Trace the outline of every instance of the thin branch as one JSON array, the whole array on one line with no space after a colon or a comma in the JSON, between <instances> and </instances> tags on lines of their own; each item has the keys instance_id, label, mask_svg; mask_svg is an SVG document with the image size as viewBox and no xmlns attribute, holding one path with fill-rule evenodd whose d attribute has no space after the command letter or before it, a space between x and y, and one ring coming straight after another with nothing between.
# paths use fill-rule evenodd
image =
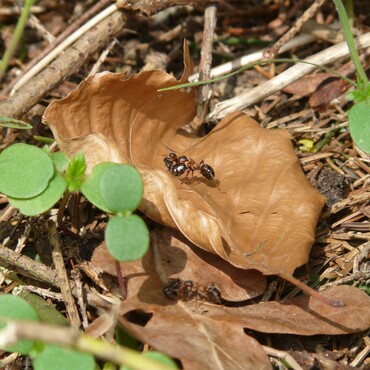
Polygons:
<instances>
[{"instance_id":1,"label":"thin branch","mask_svg":"<svg viewBox=\"0 0 370 370\"><path fill-rule=\"evenodd\" d=\"M87 352L95 356L119 365L125 365L131 369L136 370L173 370L173 368L148 357L142 356L142 353L135 351L131 349L95 339L84 334L80 334L75 328L65 328L58 326L54 326L28 321L15 321L7 320L2 317L1 320L7 322L6 327L0 331L0 343L1 347L13 344L18 340L23 339L35 340L67 347L71 347L82 352Z\"/></svg>"},{"instance_id":2,"label":"thin branch","mask_svg":"<svg viewBox=\"0 0 370 370\"><path fill-rule=\"evenodd\" d=\"M53 248L52 252L52 256L57 275L58 280L61 291L63 295L67 311L72 325L78 328L81 326L81 323L76 304L73 297L70 285L61 250L59 235L55 224L50 218L48 221L48 225L50 240Z\"/></svg>"}]
</instances>

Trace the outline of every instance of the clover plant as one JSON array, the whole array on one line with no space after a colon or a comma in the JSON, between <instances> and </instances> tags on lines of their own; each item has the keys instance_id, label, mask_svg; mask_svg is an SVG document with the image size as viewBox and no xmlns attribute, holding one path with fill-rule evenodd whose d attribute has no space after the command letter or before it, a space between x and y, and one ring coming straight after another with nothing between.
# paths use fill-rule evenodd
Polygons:
<instances>
[{"instance_id":1,"label":"clover plant","mask_svg":"<svg viewBox=\"0 0 370 370\"><path fill-rule=\"evenodd\" d=\"M111 214L106 230L106 244L113 257L121 261L135 260L141 257L147 252L149 244L149 233L145 223L139 216L132 213L137 209L143 194L143 185L140 174L135 168L127 164L103 163L93 168L90 175L86 177L86 162L83 153L78 153L70 160L62 153L50 153L49 147L40 148L26 144L15 144L4 150L0 155L0 192L8 196L9 203L20 210L25 216L34 216L47 211L55 205L62 197L80 190L90 202L102 210ZM40 345L28 340L21 340L6 350L32 355L35 370L68 368L69 370L88 369L94 370L95 366L94 356L48 344ZM0 329L6 325L1 322L1 317L15 319L38 320L38 316L34 309L26 300L10 295L0 296Z\"/></svg>"},{"instance_id":2,"label":"clover plant","mask_svg":"<svg viewBox=\"0 0 370 370\"><path fill-rule=\"evenodd\" d=\"M139 205L143 194L143 185L140 175L135 168L127 164L103 163L94 168L89 176L85 176L86 166L85 156L79 152L69 161L63 153L50 153L47 146L43 149L23 143L10 146L0 154L0 191L8 196L9 202L27 216L35 216L48 210L56 204L65 192L75 192L79 190L97 207L113 215L108 223L106 231L106 240L108 248L113 257L120 261L126 261L138 259L144 255L148 249L149 243L149 232L143 220L133 213Z\"/></svg>"}]
</instances>

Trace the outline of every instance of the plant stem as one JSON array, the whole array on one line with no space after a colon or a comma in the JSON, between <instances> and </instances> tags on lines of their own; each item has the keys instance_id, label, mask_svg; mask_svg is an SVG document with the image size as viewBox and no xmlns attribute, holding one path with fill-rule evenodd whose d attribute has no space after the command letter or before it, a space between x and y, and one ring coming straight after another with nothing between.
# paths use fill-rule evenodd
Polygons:
<instances>
[{"instance_id":1,"label":"plant stem","mask_svg":"<svg viewBox=\"0 0 370 370\"><path fill-rule=\"evenodd\" d=\"M9 44L5 52L0 64L0 80L4 76L15 49L23 33L30 11L31 7L36 0L25 0L25 4L24 6Z\"/></svg>"},{"instance_id":2,"label":"plant stem","mask_svg":"<svg viewBox=\"0 0 370 370\"><path fill-rule=\"evenodd\" d=\"M357 73L358 85L368 85L368 80L364 70L363 70L357 50L352 33L348 17L343 4L341 0L333 0L336 6L340 20L343 30L344 35L350 52L351 58L355 66Z\"/></svg>"}]
</instances>

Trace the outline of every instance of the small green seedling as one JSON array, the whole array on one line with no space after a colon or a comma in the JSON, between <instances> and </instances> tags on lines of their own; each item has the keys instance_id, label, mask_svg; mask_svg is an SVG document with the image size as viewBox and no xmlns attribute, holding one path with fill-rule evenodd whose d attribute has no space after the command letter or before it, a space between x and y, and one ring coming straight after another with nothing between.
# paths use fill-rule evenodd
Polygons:
<instances>
[{"instance_id":1,"label":"small green seedling","mask_svg":"<svg viewBox=\"0 0 370 370\"><path fill-rule=\"evenodd\" d=\"M85 156L81 153L77 153L70 161L63 153L51 153L47 147L41 149L37 147L25 144L16 144L4 150L0 155L0 191L8 196L9 202L27 216L34 216L47 211L55 205L62 197L66 197L69 193L81 191L91 203L106 212L112 214L106 229L106 244L113 257L120 261L128 261L140 258L147 252L149 245L149 232L143 220L137 215L133 213L139 205L143 195L143 183L140 175L135 168L127 164L103 163L94 168L89 176L85 176L86 166ZM51 345L35 343L27 340L21 340L14 345L5 349L31 355L34 360L34 366L35 370L68 368L69 370L86 369L94 370L95 364L93 356ZM0 296L0 322L2 317L13 319L38 320L38 315L30 305L22 299L11 295ZM7 324L1 323L0 329Z\"/></svg>"},{"instance_id":2,"label":"small green seedling","mask_svg":"<svg viewBox=\"0 0 370 370\"><path fill-rule=\"evenodd\" d=\"M109 220L105 233L107 247L113 257L120 261L129 261L139 259L147 252L149 245L149 233L145 223L140 217L132 213L139 206L143 193L143 184L140 176L136 169L129 165L125 165L109 163L102 163L94 168L91 174L80 188L83 193L94 205L114 215Z\"/></svg>"},{"instance_id":3,"label":"small green seedling","mask_svg":"<svg viewBox=\"0 0 370 370\"><path fill-rule=\"evenodd\" d=\"M177 369L176 364L166 356L157 352L151 352L141 353L121 345L119 346L82 335L83 339L74 341L74 337L68 328L68 333L71 333L69 348L66 348L52 344L25 339L20 339L13 344L12 339L16 340L12 331L12 327L7 327L9 321L15 321L20 320L38 322L43 321L43 330L51 334L60 325L65 326L64 320L57 319L57 324L53 318L51 322L50 319L54 314L50 315L50 311L56 311L55 307L44 302L40 304L31 299L32 304L20 297L9 294L0 295L0 348L6 351L17 352L31 357L33 361L33 368L36 370L58 370L62 369L75 370L94 370L98 368L93 355L106 359L107 353L111 354L112 360L124 369L131 369L125 366L134 364L134 368L140 370L146 370L152 368L167 370L173 369ZM17 331L17 335L23 335ZM42 300L39 296L37 300ZM49 327L45 322L49 322Z\"/></svg>"},{"instance_id":4,"label":"small green seedling","mask_svg":"<svg viewBox=\"0 0 370 370\"><path fill-rule=\"evenodd\" d=\"M36 311L34 309L29 303L22 299L13 295L5 294L0 296L0 318L12 319L13 320L18 319L36 321L40 321ZM16 352L23 354L28 354L31 350L34 344L31 340L20 340L14 344L5 348L3 348L7 351ZM0 321L0 329L3 329L6 325L5 321Z\"/></svg>"},{"instance_id":5,"label":"small green seedling","mask_svg":"<svg viewBox=\"0 0 370 370\"><path fill-rule=\"evenodd\" d=\"M106 240L108 248L113 257L120 261L128 261L140 258L147 252L149 244L149 231L141 218L133 213L139 205L143 194L143 184L140 175L134 167L126 164L104 163L95 167L89 177L85 175L86 167L85 156L81 153L77 153L70 162L63 153L50 153L47 147L43 149L26 144L16 144L4 150L0 155L0 191L8 196L9 202L27 216L35 216L48 210L56 204L64 194L68 194L79 190L97 207L113 215L109 221L106 231Z\"/></svg>"}]
</instances>

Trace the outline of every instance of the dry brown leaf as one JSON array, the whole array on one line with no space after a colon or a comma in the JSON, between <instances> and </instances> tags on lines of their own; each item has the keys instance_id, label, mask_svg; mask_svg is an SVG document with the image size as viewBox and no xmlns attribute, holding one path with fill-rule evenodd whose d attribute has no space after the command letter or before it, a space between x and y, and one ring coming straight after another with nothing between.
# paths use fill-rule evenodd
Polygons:
<instances>
[{"instance_id":1,"label":"dry brown leaf","mask_svg":"<svg viewBox=\"0 0 370 370\"><path fill-rule=\"evenodd\" d=\"M329 78L333 77L333 75L329 73L315 73L317 74L312 74L304 76L291 84L287 86L283 89L284 92L302 97L309 96L315 92L322 82Z\"/></svg>"},{"instance_id":2,"label":"dry brown leaf","mask_svg":"<svg viewBox=\"0 0 370 370\"><path fill-rule=\"evenodd\" d=\"M157 241L157 251L153 249L141 260L121 264L121 268L127 278L128 298L122 305L122 313L130 317L130 311L142 310L155 314L148 325L143 328L124 317L120 318L121 324L137 338L172 357L181 359L184 369L199 370L216 369L270 369L271 365L263 349L256 340L244 334L242 327L237 325L227 325L203 318L201 312L208 309L203 301L197 300L186 302L169 300L163 293L164 279L176 277L186 280L192 280L199 286L216 283L225 298L242 300L251 298L263 293L266 285L265 279L262 274L255 270L242 270L234 267L215 255L200 251L192 245L185 245L186 241L177 231L165 230L156 230L152 232L152 239ZM115 275L115 262L103 244L94 251L92 262L94 267Z\"/></svg>"},{"instance_id":3,"label":"dry brown leaf","mask_svg":"<svg viewBox=\"0 0 370 370\"><path fill-rule=\"evenodd\" d=\"M196 315L185 306L173 305L157 310L160 306L147 305L137 308L154 315L144 327L129 321L125 316L120 319L121 324L136 337L170 356L181 360L184 370L206 370L241 369L271 369L271 364L261 345L254 339L244 333L243 328L232 323L219 322L202 317L201 313ZM127 312L127 317L130 318L130 312Z\"/></svg>"},{"instance_id":4,"label":"dry brown leaf","mask_svg":"<svg viewBox=\"0 0 370 370\"><path fill-rule=\"evenodd\" d=\"M124 316L120 321L122 325L136 337L157 349L182 360L185 368L196 369L240 368L227 361L237 359L241 368L253 368L256 363L252 361L259 356L259 348L245 333L242 329L247 328L263 332L305 335L328 334L344 334L366 330L370 325L370 313L368 307L370 299L365 293L358 289L348 286L341 286L330 288L323 294L332 299L340 299L346 302L347 307L339 308L333 308L314 299L304 296L293 299L285 303L269 302L241 307L225 307L206 302L200 302L194 301L173 303L165 298L157 281L148 279L144 284L147 290L151 292L151 300L146 302L142 301L140 295L134 296L122 303L121 312ZM143 312L149 321L144 324L138 324L133 318Z\"/></svg>"},{"instance_id":5,"label":"dry brown leaf","mask_svg":"<svg viewBox=\"0 0 370 370\"><path fill-rule=\"evenodd\" d=\"M325 199L310 186L303 173L290 141L291 137L287 131L264 129L243 113L237 112L228 116L205 138L194 137L181 131L181 127L192 120L195 113L194 93L184 91L173 91L158 93L157 89L178 84L174 78L162 71L146 71L125 80L122 74L102 73L88 79L66 98L50 104L44 116L44 122L49 124L61 149L71 156L79 150L84 151L90 168L100 162L111 161L134 164L143 175L145 194L140 209L155 221L177 228L196 245L220 256L236 266L244 268L255 268L266 274L291 273L299 266L306 262L313 241L317 221ZM167 146L180 155L186 155L199 162L203 160L214 168L217 178L213 181L207 180L198 174L184 182L172 176L163 165L163 154L168 153ZM189 74L186 69L184 79Z\"/></svg>"},{"instance_id":6,"label":"dry brown leaf","mask_svg":"<svg viewBox=\"0 0 370 370\"><path fill-rule=\"evenodd\" d=\"M323 292L324 296L334 300L340 300L346 302L346 307L334 308L305 296L294 298L284 303L270 302L232 307L214 304L204 300L196 299L183 301L168 299L163 292L164 283L160 277L163 268L169 277L177 276L183 279L193 279L199 286L209 282L209 274L216 279L216 284L220 286L221 293L225 297L227 289L232 289L230 281L221 274L214 275L207 259L203 264L198 261L193 249L185 246L182 237L176 232L168 230L161 231L153 230L152 235L152 245L157 243L141 261L122 263L121 267L127 279L128 287L128 299L121 304L121 324L136 337L158 350L181 360L185 369L228 369L271 368L262 349L255 340L245 334L244 328L262 332L305 335L328 334L344 334L366 330L370 325L369 297L359 289L347 286L334 287ZM94 266L115 275L115 264L102 244L95 250L92 260ZM249 287L243 286L250 294L254 292L253 283ZM261 285L256 275L252 281ZM243 282L248 285L244 277ZM194 265L188 268L187 264Z\"/></svg>"},{"instance_id":7,"label":"dry brown leaf","mask_svg":"<svg viewBox=\"0 0 370 370\"><path fill-rule=\"evenodd\" d=\"M321 107L330 104L333 100L338 98L345 91L350 87L350 84L346 81L342 79L331 77L333 78L329 78L322 83L309 99L309 103L310 107L315 108Z\"/></svg>"},{"instance_id":8,"label":"dry brown leaf","mask_svg":"<svg viewBox=\"0 0 370 370\"><path fill-rule=\"evenodd\" d=\"M283 91L288 93L297 95L301 97L313 95L310 100L310 107L316 107L323 105L328 104L342 93L344 89L349 87L349 84L345 80L337 78L339 77L333 73L314 73L303 77L284 88ZM354 71L352 62L348 62L340 67L335 72L344 76L349 77L353 74ZM332 86L333 91L332 92L330 86Z\"/></svg>"},{"instance_id":9,"label":"dry brown leaf","mask_svg":"<svg viewBox=\"0 0 370 370\"><path fill-rule=\"evenodd\" d=\"M121 268L128 283L128 298L140 292L140 298L147 302L146 296L151 296L151 292L145 291L146 287L141 285L148 279L158 281L162 286L171 278L178 278L184 281L191 280L200 289L205 290L209 284L215 284L220 291L224 299L230 301L244 301L259 296L266 290L266 278L259 272L255 270L246 270L234 267L216 255L203 251L190 243L178 232L168 229L154 230L151 234L153 249L141 260L121 263ZM103 242L94 252L92 260L93 267L97 268L114 276L116 275L116 266L114 260L110 255Z\"/></svg>"}]
</instances>

